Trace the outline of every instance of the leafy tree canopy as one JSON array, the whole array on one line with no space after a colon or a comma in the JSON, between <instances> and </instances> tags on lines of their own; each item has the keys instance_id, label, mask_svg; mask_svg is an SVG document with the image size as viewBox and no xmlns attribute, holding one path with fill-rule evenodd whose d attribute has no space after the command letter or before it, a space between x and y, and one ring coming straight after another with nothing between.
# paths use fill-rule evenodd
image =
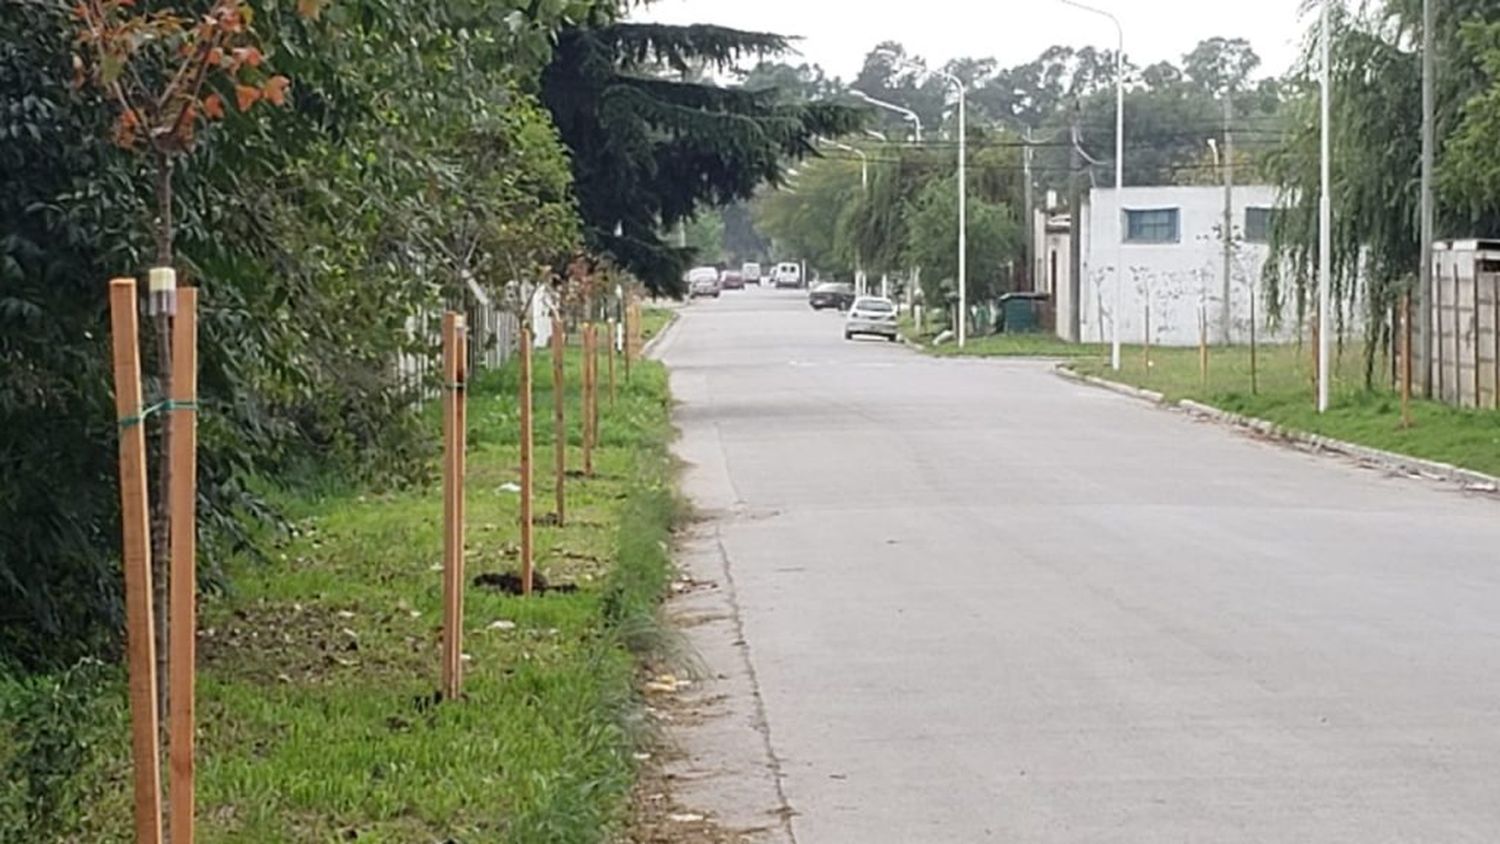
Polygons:
<instances>
[{"instance_id":1,"label":"leafy tree canopy","mask_svg":"<svg viewBox=\"0 0 1500 844\"><path fill-rule=\"evenodd\" d=\"M703 71L726 72L744 56L771 56L788 50L787 38L704 25L683 27L595 21L563 30L541 81L542 95L572 156L575 189L588 243L637 275L655 292L681 295L683 273L693 260L692 250L670 245L662 234L706 209L750 198L761 184L780 184L786 163L814 154L813 136L842 134L858 127L860 111L833 103L786 100L773 89L726 88L686 78Z\"/></svg>"}]
</instances>

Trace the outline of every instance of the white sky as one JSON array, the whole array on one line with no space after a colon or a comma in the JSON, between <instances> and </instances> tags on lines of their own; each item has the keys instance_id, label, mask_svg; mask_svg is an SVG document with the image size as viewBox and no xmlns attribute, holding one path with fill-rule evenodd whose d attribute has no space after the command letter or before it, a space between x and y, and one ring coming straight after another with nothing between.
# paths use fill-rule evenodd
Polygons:
<instances>
[{"instance_id":1,"label":"white sky","mask_svg":"<svg viewBox=\"0 0 1500 844\"><path fill-rule=\"evenodd\" d=\"M1005 67L1030 61L1051 45L1114 47L1114 29L1104 18L1049 0L659 0L633 14L633 19L679 24L707 23L804 37L797 47L803 58L788 57L792 64L803 60L821 65L831 75L849 80L857 73L867 52L881 41L894 39L935 66L957 57L994 57ZM1306 22L1299 16L1300 0L1093 0L1093 4L1118 14L1124 28L1127 55L1140 67L1164 59L1177 62L1202 39L1215 36L1247 38L1263 60L1260 75L1280 74L1293 64Z\"/></svg>"}]
</instances>

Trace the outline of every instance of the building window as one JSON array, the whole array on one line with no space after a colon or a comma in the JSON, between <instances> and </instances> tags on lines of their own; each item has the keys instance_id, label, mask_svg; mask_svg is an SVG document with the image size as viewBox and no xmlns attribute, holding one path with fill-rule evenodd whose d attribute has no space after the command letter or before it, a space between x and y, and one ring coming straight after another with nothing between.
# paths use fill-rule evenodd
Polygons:
<instances>
[{"instance_id":1,"label":"building window","mask_svg":"<svg viewBox=\"0 0 1500 844\"><path fill-rule=\"evenodd\" d=\"M1125 232L1124 243L1175 243L1179 241L1179 208L1167 209L1125 210Z\"/></svg>"},{"instance_id":2,"label":"building window","mask_svg":"<svg viewBox=\"0 0 1500 844\"><path fill-rule=\"evenodd\" d=\"M1244 238L1247 242L1258 243L1265 243L1269 242L1274 223L1274 209L1266 207L1249 207L1245 209Z\"/></svg>"}]
</instances>

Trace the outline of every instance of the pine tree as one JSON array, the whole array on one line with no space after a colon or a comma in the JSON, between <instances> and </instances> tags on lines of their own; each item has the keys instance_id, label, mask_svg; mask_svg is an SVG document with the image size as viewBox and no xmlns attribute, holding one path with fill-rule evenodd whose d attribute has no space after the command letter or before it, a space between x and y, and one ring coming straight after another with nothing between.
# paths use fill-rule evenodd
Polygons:
<instances>
[{"instance_id":1,"label":"pine tree","mask_svg":"<svg viewBox=\"0 0 1500 844\"><path fill-rule=\"evenodd\" d=\"M595 23L564 30L542 79L542 96L572 154L575 188L590 248L614 258L659 294L681 295L683 274L694 258L691 250L670 245L662 235L702 210L747 199L763 184L779 185L787 163L815 154L814 136L844 134L860 127L860 110L821 102L789 102L776 91L720 87L703 78L705 72L729 70L742 56L767 56L786 52L790 43L783 36L702 25L684 27L627 23Z\"/></svg>"}]
</instances>

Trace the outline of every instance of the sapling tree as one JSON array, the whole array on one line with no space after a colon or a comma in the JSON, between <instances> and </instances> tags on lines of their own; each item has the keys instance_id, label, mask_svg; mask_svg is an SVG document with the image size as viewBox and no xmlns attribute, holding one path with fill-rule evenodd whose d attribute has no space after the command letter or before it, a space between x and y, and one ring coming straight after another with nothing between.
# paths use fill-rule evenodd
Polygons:
<instances>
[{"instance_id":1,"label":"sapling tree","mask_svg":"<svg viewBox=\"0 0 1500 844\"><path fill-rule=\"evenodd\" d=\"M80 0L72 9L76 27L73 61L75 89L97 91L111 115L110 139L117 147L140 156L151 184L154 264L150 271L151 307L157 352L157 384L162 397L171 396L171 320L175 310L175 283L173 170L179 160L193 151L205 124L224 120L231 108L245 113L258 103L285 104L290 80L269 72L253 31L251 7L237 0L211 0L174 7L158 3L141 10L134 0ZM167 721L167 607L169 555L166 497L171 481L169 429L160 426L157 486L152 508L152 566L158 684L157 703L163 725ZM320 10L317 0L299 2L299 14L314 15Z\"/></svg>"}]
</instances>

